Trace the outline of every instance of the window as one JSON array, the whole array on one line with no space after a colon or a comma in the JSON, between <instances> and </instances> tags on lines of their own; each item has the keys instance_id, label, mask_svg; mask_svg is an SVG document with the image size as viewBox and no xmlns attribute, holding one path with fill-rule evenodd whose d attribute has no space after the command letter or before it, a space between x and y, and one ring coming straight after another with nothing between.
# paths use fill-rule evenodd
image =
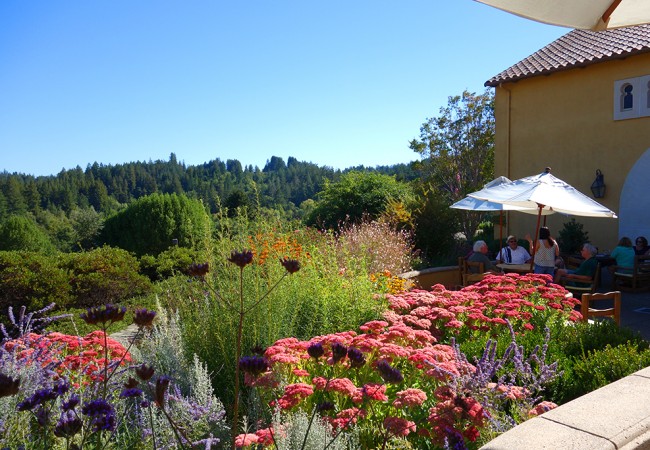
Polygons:
<instances>
[{"instance_id":1,"label":"window","mask_svg":"<svg viewBox=\"0 0 650 450\"><path fill-rule=\"evenodd\" d=\"M641 117L646 117L650 116L650 75L614 81L614 120L622 120Z\"/></svg>"}]
</instances>

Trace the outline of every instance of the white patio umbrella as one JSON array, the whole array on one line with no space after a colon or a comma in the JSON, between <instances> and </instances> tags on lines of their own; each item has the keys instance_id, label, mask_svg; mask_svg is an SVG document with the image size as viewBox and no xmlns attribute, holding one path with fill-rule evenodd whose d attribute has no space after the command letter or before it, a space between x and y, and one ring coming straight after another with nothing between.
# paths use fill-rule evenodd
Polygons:
<instances>
[{"instance_id":1,"label":"white patio umbrella","mask_svg":"<svg viewBox=\"0 0 650 450\"><path fill-rule=\"evenodd\" d=\"M546 212L557 212L569 215L592 217L604 217L617 218L615 213L589 197L583 194L567 183L551 174L550 169L540 174L485 188L469 195L479 200L484 200L505 205L528 209L535 209L539 215Z\"/></svg>"},{"instance_id":2,"label":"white patio umbrella","mask_svg":"<svg viewBox=\"0 0 650 450\"><path fill-rule=\"evenodd\" d=\"M499 241L501 247L502 239L502 233L503 211L518 211L533 214L538 214L538 210L537 206L531 208L492 202L488 200L483 200L473 197L478 194L478 195L491 188L505 184L512 183L507 177L501 176L484 185L483 189L470 194L461 200L451 205L450 208L457 209L480 212L489 212L500 211L499 227L500 231L500 237ZM543 214L552 214L555 212L549 210L541 212Z\"/></svg>"},{"instance_id":3,"label":"white patio umbrella","mask_svg":"<svg viewBox=\"0 0 650 450\"><path fill-rule=\"evenodd\" d=\"M514 206L529 209L536 209L538 214L536 230L539 229L541 215L546 211L579 216L617 218L616 214L604 206L580 192L567 183L551 174L548 167L544 172L538 175L527 177L507 183L503 183L469 194L474 198L510 206ZM536 232L533 247L534 249L537 239L537 232Z\"/></svg>"},{"instance_id":4,"label":"white patio umbrella","mask_svg":"<svg viewBox=\"0 0 650 450\"><path fill-rule=\"evenodd\" d=\"M650 2L646 0L475 0L477 1L503 10L519 16L540 22L572 28L600 30L650 23Z\"/></svg>"}]
</instances>

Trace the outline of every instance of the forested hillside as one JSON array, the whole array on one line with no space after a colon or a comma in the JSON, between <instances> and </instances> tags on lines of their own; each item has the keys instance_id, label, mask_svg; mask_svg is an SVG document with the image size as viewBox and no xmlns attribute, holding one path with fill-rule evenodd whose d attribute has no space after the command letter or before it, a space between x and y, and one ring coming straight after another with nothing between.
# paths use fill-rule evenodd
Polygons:
<instances>
[{"instance_id":1,"label":"forested hillside","mask_svg":"<svg viewBox=\"0 0 650 450\"><path fill-rule=\"evenodd\" d=\"M312 163L299 161L291 156L286 163L281 157L272 156L263 169L250 165L244 166L237 160L222 161L218 158L200 165L188 166L178 160L172 152L168 161L135 162L115 165L105 165L95 162L84 170L78 166L74 169L61 171L58 175L34 177L30 175L4 172L0 174L0 220L10 215L30 212L36 215L42 211L69 213L76 209L86 209L92 206L95 212L106 214L114 211L133 200L154 193L182 193L191 198L201 199L210 212L216 212L221 205L231 208L253 204L282 211L289 216L296 216L303 201L313 198L322 189L324 180L336 181L342 172L328 167L320 167ZM373 168L355 167L354 170L373 171L394 175L401 180L415 179L415 173L409 164Z\"/></svg>"}]
</instances>

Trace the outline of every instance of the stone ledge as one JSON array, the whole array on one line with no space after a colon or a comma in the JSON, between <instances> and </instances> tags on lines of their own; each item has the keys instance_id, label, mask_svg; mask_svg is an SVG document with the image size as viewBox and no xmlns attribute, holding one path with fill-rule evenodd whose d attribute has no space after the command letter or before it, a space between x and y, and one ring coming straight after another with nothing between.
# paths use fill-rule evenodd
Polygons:
<instances>
[{"instance_id":1,"label":"stone ledge","mask_svg":"<svg viewBox=\"0 0 650 450\"><path fill-rule=\"evenodd\" d=\"M540 449L615 450L650 449L650 366L613 383L563 405L540 416L529 420L499 436L482 447L481 450L536 450Z\"/></svg>"}]
</instances>

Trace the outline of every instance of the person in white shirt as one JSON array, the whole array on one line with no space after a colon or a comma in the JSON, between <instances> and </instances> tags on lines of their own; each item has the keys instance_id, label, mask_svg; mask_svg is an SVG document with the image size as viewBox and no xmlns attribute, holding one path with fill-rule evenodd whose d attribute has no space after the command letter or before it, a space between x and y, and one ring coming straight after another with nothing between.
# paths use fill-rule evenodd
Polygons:
<instances>
[{"instance_id":1,"label":"person in white shirt","mask_svg":"<svg viewBox=\"0 0 650 450\"><path fill-rule=\"evenodd\" d=\"M517 239L516 237L512 235L507 237L507 246L501 249L497 258L497 263L520 264L530 263L531 258L529 252L524 247L518 246Z\"/></svg>"}]
</instances>

